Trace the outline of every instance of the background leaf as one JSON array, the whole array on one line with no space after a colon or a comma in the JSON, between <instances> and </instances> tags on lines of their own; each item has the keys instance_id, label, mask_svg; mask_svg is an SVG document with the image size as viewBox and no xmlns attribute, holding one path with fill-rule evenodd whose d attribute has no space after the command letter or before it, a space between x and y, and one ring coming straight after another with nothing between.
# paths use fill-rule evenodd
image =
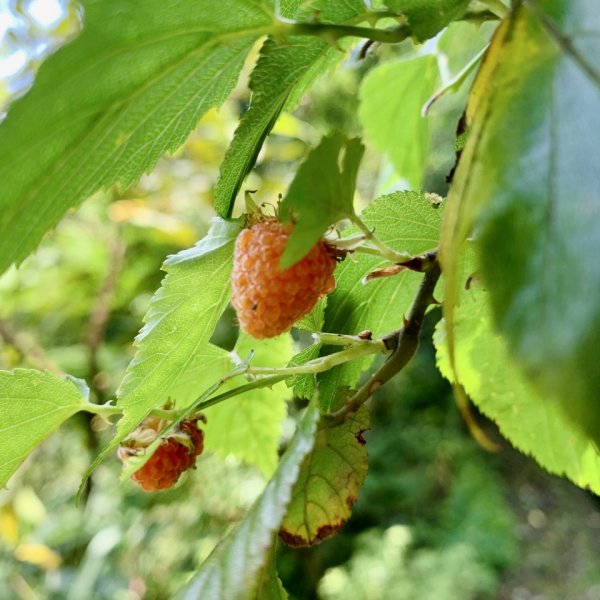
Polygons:
<instances>
[{"instance_id":1,"label":"background leaf","mask_svg":"<svg viewBox=\"0 0 600 600\"><path fill-rule=\"evenodd\" d=\"M207 449L222 456L233 455L249 464L255 465L265 476L270 476L277 466L281 424L287 413L286 402L291 395L285 383L281 382L269 388L259 388L229 399L206 410L207 419L205 445ZM293 354L292 339L288 333L271 339L255 340L241 333L234 350L242 360L247 360L251 350L255 352L251 365L274 368L286 366ZM241 377L233 380L227 387L234 387L246 383ZM224 372L231 370L234 366L230 361ZM220 375L212 372L213 381Z\"/></svg>"},{"instance_id":2,"label":"background leaf","mask_svg":"<svg viewBox=\"0 0 600 600\"><path fill-rule=\"evenodd\" d=\"M298 479L293 489L291 503L280 530L280 537L289 545L296 547L309 546L322 541L336 534L350 517L352 508L367 473L367 452L366 443L362 435L366 430L370 429L368 408L363 405L358 411L350 416L343 424L336 427L319 429L312 452L304 459Z\"/></svg>"},{"instance_id":3,"label":"background leaf","mask_svg":"<svg viewBox=\"0 0 600 600\"><path fill-rule=\"evenodd\" d=\"M295 221L295 226L281 259L281 268L287 268L303 257L314 246L329 227L338 221L353 214L353 197L358 169L364 148L358 139L348 139L342 133L334 133L322 139L320 144L311 151L298 170L280 206L280 214L283 221Z\"/></svg>"},{"instance_id":4,"label":"background leaf","mask_svg":"<svg viewBox=\"0 0 600 600\"><path fill-rule=\"evenodd\" d=\"M473 401L483 413L495 422L504 436L520 451L531 456L543 467L552 473L565 476L581 487L600 493L600 456L594 443L567 419L559 403L541 394L528 382L510 356L504 339L493 329L489 304L490 294L473 284L470 289L463 291L460 305L456 312L455 337L456 366L459 380ZM445 377L453 382L454 378L449 360L443 321L438 324L435 338L438 366Z\"/></svg>"},{"instance_id":5,"label":"background leaf","mask_svg":"<svg viewBox=\"0 0 600 600\"><path fill-rule=\"evenodd\" d=\"M290 499L292 487L297 479L301 462L313 447L318 411L315 402L311 402L276 472L263 493L245 518L217 547L203 564L194 578L178 597L181 600L194 600L202 598L221 598L229 600L244 600L251 597L261 569L267 560L267 554L273 542L273 535L278 529Z\"/></svg>"},{"instance_id":6,"label":"background leaf","mask_svg":"<svg viewBox=\"0 0 600 600\"><path fill-rule=\"evenodd\" d=\"M60 378L47 372L19 369L14 371L0 371L0 488L4 486L10 477L31 451L35 448L67 419L82 409L87 400L73 381Z\"/></svg>"},{"instance_id":7,"label":"background leaf","mask_svg":"<svg viewBox=\"0 0 600 600\"><path fill-rule=\"evenodd\" d=\"M398 174L405 178L413 189L420 190L423 177L423 170L429 147L429 135L428 120L420 114L423 105L436 89L439 77L436 58L429 55L393 63L385 63L372 70L361 84L359 116L366 135L380 151L386 153Z\"/></svg>"},{"instance_id":8,"label":"background leaf","mask_svg":"<svg viewBox=\"0 0 600 600\"><path fill-rule=\"evenodd\" d=\"M419 274L406 270L391 278L373 280L365 285L362 281L364 276L372 270L390 264L385 260L374 256L357 253L340 264L335 271L336 289L329 297L325 315L324 331L352 334L356 334L365 329L371 330L374 337L399 328L415 294L421 278ZM396 250L419 254L437 247L443 206L435 208L424 195L413 192L398 192L375 199L362 213L361 218L378 238ZM323 411L332 410L336 389L346 386L351 388L356 385L362 371L370 364L369 358L336 367L318 377ZM352 235L358 232L351 228L343 234Z\"/></svg>"},{"instance_id":9,"label":"background leaf","mask_svg":"<svg viewBox=\"0 0 600 600\"><path fill-rule=\"evenodd\" d=\"M507 22L499 30L476 83L475 94L469 112L470 134L450 197L451 208L443 239L445 271L452 282L462 241L474 226L481 246L481 272L489 288L495 324L508 341L510 353L542 395L559 400L579 424L600 441L600 413L597 409L600 385L596 354L600 341L600 262L581 258L596 256L600 250L600 174L595 157L600 120L600 27L594 2L570 3L563 1L518 5ZM450 301L446 314L452 328L452 305ZM585 26L587 33L581 40L576 33Z\"/></svg>"},{"instance_id":10,"label":"background leaf","mask_svg":"<svg viewBox=\"0 0 600 600\"><path fill-rule=\"evenodd\" d=\"M125 186L130 185L153 166L161 155L179 147L204 112L224 101L234 86L248 50L257 39L268 31L273 19L269 5L263 1L225 0L219 3L195 2L164 3L157 0L141 2L114 0L98 1L86 0L84 4L84 26L81 36L48 59L42 66L32 90L12 105L7 118L0 126L0 179L4 185L0 200L0 273L13 262L20 262L38 243L44 233L58 222L64 213L98 189L118 182Z\"/></svg>"}]
</instances>

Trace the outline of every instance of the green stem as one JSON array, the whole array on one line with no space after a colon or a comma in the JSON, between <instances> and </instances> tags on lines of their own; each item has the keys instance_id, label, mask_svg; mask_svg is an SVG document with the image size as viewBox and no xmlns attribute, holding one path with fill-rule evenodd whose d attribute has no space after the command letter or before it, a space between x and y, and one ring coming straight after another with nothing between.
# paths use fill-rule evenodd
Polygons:
<instances>
[{"instance_id":1,"label":"green stem","mask_svg":"<svg viewBox=\"0 0 600 600\"><path fill-rule=\"evenodd\" d=\"M276 376L280 375L287 378L299 375L320 373L347 362L369 355L385 352L386 348L382 341L378 341L353 346L335 353L314 359L303 364L291 367L277 368L249 367L247 372L252 375L259 376Z\"/></svg>"},{"instance_id":2,"label":"green stem","mask_svg":"<svg viewBox=\"0 0 600 600\"><path fill-rule=\"evenodd\" d=\"M438 100L440 97L448 92L454 92L458 90L473 71L489 48L489 44L486 44L467 64L461 71L457 74L445 85L440 88L431 96L423 106L421 110L421 115L425 117L434 102Z\"/></svg>"},{"instance_id":3,"label":"green stem","mask_svg":"<svg viewBox=\"0 0 600 600\"><path fill-rule=\"evenodd\" d=\"M340 338L345 338L344 344L353 343L351 347L333 354L317 358L300 365L290 367L276 368L250 367L246 360L210 387L189 406L184 409L165 409L155 408L148 415L167 420L176 421L183 419L192 414L214 405L224 400L251 390L263 387L269 387L285 379L299 375L321 373L341 364L369 355L387 352L387 345L381 340L363 340L354 336L336 336L337 346ZM85 403L82 410L96 414L106 418L123 413L123 408L118 405ZM260 377L247 384L240 386L216 396L210 397L227 381L239 375L250 375ZM332 340L335 334L324 334L326 339Z\"/></svg>"},{"instance_id":4,"label":"green stem","mask_svg":"<svg viewBox=\"0 0 600 600\"><path fill-rule=\"evenodd\" d=\"M365 239L371 243L376 249L378 254L384 258L396 264L402 264L407 262L413 258L413 256L405 252L397 252L379 240L361 219L355 213L349 217L352 223L358 227L363 232ZM376 253L374 252L368 252L362 247L361 251L371 253ZM354 249L359 251L359 248Z\"/></svg>"},{"instance_id":5,"label":"green stem","mask_svg":"<svg viewBox=\"0 0 600 600\"><path fill-rule=\"evenodd\" d=\"M411 33L409 28L404 25L400 25L394 28L388 29L380 29L342 24L322 23L317 22L313 23L280 22L274 33L275 36L295 35L309 35L318 36L330 41L349 36L365 38L375 41L386 43L398 43L403 41L409 37Z\"/></svg>"},{"instance_id":6,"label":"green stem","mask_svg":"<svg viewBox=\"0 0 600 600\"><path fill-rule=\"evenodd\" d=\"M88 402L83 404L82 411L92 413L106 418L117 415L123 414L123 408L109 403L105 404L96 404ZM174 409L166 409L154 408L149 415L160 419L171 420L179 418L181 411Z\"/></svg>"},{"instance_id":7,"label":"green stem","mask_svg":"<svg viewBox=\"0 0 600 600\"><path fill-rule=\"evenodd\" d=\"M284 380L290 376L285 374L281 374L268 377L259 378L254 381L227 391L194 405L194 411L200 411L217 404L223 401L252 390L264 387L270 387Z\"/></svg>"}]
</instances>

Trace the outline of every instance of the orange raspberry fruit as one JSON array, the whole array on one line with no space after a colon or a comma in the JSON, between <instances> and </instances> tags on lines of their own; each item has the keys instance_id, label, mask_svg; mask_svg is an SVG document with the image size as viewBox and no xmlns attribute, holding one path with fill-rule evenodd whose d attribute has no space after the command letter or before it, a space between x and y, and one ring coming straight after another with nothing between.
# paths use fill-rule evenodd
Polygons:
<instances>
[{"instance_id":1,"label":"orange raspberry fruit","mask_svg":"<svg viewBox=\"0 0 600 600\"><path fill-rule=\"evenodd\" d=\"M295 322L311 311L320 297L332 291L335 286L334 271L336 264L336 258L325 243L320 241L302 259L286 269L280 269L279 264L293 227L273 219L261 221L242 231L236 240L232 278L232 300L241 328L253 338L268 338L276 336L289 330Z\"/></svg>"},{"instance_id":2,"label":"orange raspberry fruit","mask_svg":"<svg viewBox=\"0 0 600 600\"><path fill-rule=\"evenodd\" d=\"M139 469L132 474L131 479L146 491L164 490L172 487L178 480L181 474L195 465L196 459L203 449L204 433L197 427L197 419L191 419L180 423L177 429L166 437L147 462ZM139 454L157 438L160 432L168 423L149 416L124 442L118 451L119 458L124 462Z\"/></svg>"}]
</instances>

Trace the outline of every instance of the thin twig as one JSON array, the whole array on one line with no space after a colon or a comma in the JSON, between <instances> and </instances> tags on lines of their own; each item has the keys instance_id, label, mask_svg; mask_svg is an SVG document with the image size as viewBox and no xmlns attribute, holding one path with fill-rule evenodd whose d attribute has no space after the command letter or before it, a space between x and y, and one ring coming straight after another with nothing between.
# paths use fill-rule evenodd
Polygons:
<instances>
[{"instance_id":1,"label":"thin twig","mask_svg":"<svg viewBox=\"0 0 600 600\"><path fill-rule=\"evenodd\" d=\"M0 319L0 338L3 343L15 349L21 357L21 359L28 362L32 366L37 369L49 372L61 376L65 373L46 355L45 351L32 340L26 341L21 333L15 330L11 323L5 319Z\"/></svg>"},{"instance_id":2,"label":"thin twig","mask_svg":"<svg viewBox=\"0 0 600 600\"><path fill-rule=\"evenodd\" d=\"M86 337L86 343L88 350L88 365L89 381L98 402L102 403L106 400L104 388L97 385L96 377L101 371L98 360L98 352L103 342L107 324L111 313L111 307L123 261L126 247L124 242L116 237L112 242L110 250L108 269L100 287L95 304L90 315Z\"/></svg>"}]
</instances>

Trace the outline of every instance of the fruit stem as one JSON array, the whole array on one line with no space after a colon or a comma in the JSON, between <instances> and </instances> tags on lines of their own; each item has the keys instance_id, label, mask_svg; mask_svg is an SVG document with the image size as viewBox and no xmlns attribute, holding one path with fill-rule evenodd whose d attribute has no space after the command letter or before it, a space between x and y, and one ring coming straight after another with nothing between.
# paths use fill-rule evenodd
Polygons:
<instances>
[{"instance_id":1,"label":"fruit stem","mask_svg":"<svg viewBox=\"0 0 600 600\"><path fill-rule=\"evenodd\" d=\"M367 253L377 254L395 264L402 264L409 261L414 257L410 254L405 252L397 252L379 240L363 221L355 213L349 217L352 223L356 225L363 233L366 240L370 242L376 249L368 249L368 247L362 246L355 248L355 250Z\"/></svg>"},{"instance_id":2,"label":"fruit stem","mask_svg":"<svg viewBox=\"0 0 600 600\"><path fill-rule=\"evenodd\" d=\"M393 28L383 29L342 24L325 23L315 22L279 22L276 35L313 35L318 36L330 42L334 42L340 38L349 36L356 37L360 37L383 43L398 43L403 41L408 38L411 34L410 28L404 24L399 25ZM376 13L371 13L377 18L383 16Z\"/></svg>"}]
</instances>

